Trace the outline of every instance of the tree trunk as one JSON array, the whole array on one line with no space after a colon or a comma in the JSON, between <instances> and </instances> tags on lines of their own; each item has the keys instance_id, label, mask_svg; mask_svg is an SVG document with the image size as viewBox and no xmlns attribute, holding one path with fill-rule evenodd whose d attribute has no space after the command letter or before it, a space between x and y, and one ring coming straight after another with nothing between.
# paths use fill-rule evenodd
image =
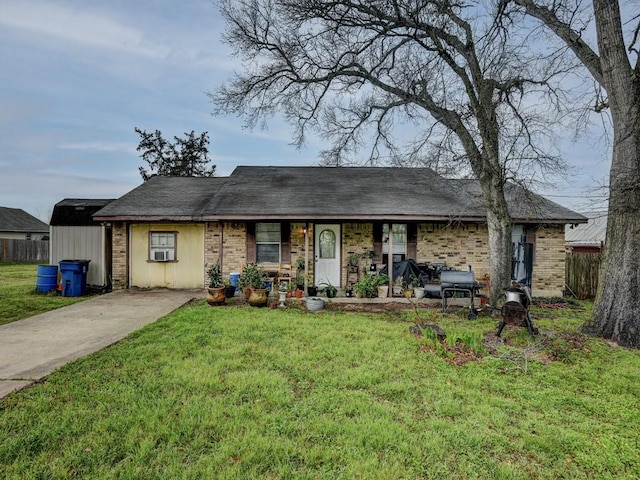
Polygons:
<instances>
[{"instance_id":1,"label":"tree trunk","mask_svg":"<svg viewBox=\"0 0 640 480\"><path fill-rule=\"evenodd\" d=\"M601 272L593 319L584 327L591 333L611 339L624 346L640 347L640 104L640 80L630 67L623 40L620 14L617 2L606 0L593 0L599 49L605 85L608 94L614 130L613 157L610 173L610 192L607 231L603 265Z\"/></svg>"},{"instance_id":2,"label":"tree trunk","mask_svg":"<svg viewBox=\"0 0 640 480\"><path fill-rule=\"evenodd\" d=\"M503 198L502 203L504 207L495 209L487 208L487 215L489 246L489 258L490 284L489 301L492 305L496 305L499 297L504 293L504 288L510 286L512 265L512 229L511 220L506 207L506 203ZM491 197L495 199L495 194Z\"/></svg>"}]
</instances>

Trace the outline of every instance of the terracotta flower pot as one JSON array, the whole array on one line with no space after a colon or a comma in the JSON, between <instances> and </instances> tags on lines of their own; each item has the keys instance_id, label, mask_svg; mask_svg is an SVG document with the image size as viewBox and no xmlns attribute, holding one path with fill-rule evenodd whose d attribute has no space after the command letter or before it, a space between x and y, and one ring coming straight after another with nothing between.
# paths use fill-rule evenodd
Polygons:
<instances>
[{"instance_id":1,"label":"terracotta flower pot","mask_svg":"<svg viewBox=\"0 0 640 480\"><path fill-rule=\"evenodd\" d=\"M251 293L248 299L248 303L252 306L261 307L267 305L268 301L268 289L252 289Z\"/></svg>"},{"instance_id":2,"label":"terracotta flower pot","mask_svg":"<svg viewBox=\"0 0 640 480\"><path fill-rule=\"evenodd\" d=\"M212 306L219 305L224 303L226 298L225 296L224 287L216 288L210 286L207 290L206 300L208 304Z\"/></svg>"}]
</instances>

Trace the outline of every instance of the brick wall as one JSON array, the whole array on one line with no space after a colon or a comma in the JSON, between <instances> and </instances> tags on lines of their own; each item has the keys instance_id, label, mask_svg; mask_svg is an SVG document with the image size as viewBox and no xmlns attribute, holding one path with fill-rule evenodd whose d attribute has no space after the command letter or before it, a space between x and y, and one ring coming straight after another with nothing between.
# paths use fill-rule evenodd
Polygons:
<instances>
[{"instance_id":1,"label":"brick wall","mask_svg":"<svg viewBox=\"0 0 640 480\"><path fill-rule=\"evenodd\" d=\"M561 296L564 290L565 278L565 250L564 225L558 226L541 226L536 231L536 243L534 257L533 278L532 280L534 296Z\"/></svg>"},{"instance_id":2,"label":"brick wall","mask_svg":"<svg viewBox=\"0 0 640 480\"><path fill-rule=\"evenodd\" d=\"M489 274L488 230L486 225L470 224L457 226L434 224L419 224L418 229L417 247L418 257L417 262L441 263L460 270L467 270L470 264L477 279L482 282Z\"/></svg>"},{"instance_id":3,"label":"brick wall","mask_svg":"<svg viewBox=\"0 0 640 480\"><path fill-rule=\"evenodd\" d=\"M120 222L114 222L112 226L112 286L114 290L128 288L128 228L126 223Z\"/></svg>"},{"instance_id":4,"label":"brick wall","mask_svg":"<svg viewBox=\"0 0 640 480\"><path fill-rule=\"evenodd\" d=\"M360 255L359 268L359 273L360 277L365 273L370 263L370 254L373 248L373 224L369 223L347 223L342 225L341 275L341 286L347 285L347 275L346 264L349 255L354 254Z\"/></svg>"},{"instance_id":5,"label":"brick wall","mask_svg":"<svg viewBox=\"0 0 640 480\"><path fill-rule=\"evenodd\" d=\"M228 222L224 224L224 237L223 246L224 252L223 273L228 274L234 272L241 272L246 262L246 227L244 223L230 223Z\"/></svg>"}]
</instances>

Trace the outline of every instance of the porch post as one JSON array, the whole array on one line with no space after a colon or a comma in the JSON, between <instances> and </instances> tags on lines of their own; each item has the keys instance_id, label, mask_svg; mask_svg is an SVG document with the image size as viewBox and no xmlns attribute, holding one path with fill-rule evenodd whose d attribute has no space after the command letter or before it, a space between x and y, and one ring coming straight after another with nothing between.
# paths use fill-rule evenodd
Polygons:
<instances>
[{"instance_id":1,"label":"porch post","mask_svg":"<svg viewBox=\"0 0 640 480\"><path fill-rule=\"evenodd\" d=\"M219 223L220 227L219 246L219 259L221 272L223 271L224 261L224 250L223 252L224 246L224 222L220 221Z\"/></svg>"},{"instance_id":2,"label":"porch post","mask_svg":"<svg viewBox=\"0 0 640 480\"><path fill-rule=\"evenodd\" d=\"M393 236L392 223L390 221L388 231L389 236L388 239L388 258L387 267L389 279L388 297L393 295L393 291Z\"/></svg>"},{"instance_id":3,"label":"porch post","mask_svg":"<svg viewBox=\"0 0 640 480\"><path fill-rule=\"evenodd\" d=\"M310 271L309 264L309 223L306 221L304 231L305 239L304 237L305 253L305 271L304 284L305 294L309 291L307 290L308 284L308 275Z\"/></svg>"}]
</instances>

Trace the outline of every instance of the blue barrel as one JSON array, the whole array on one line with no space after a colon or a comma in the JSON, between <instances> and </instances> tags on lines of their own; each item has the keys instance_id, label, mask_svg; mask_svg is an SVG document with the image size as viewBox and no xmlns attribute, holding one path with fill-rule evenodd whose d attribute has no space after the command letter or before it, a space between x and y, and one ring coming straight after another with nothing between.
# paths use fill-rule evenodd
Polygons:
<instances>
[{"instance_id":1,"label":"blue barrel","mask_svg":"<svg viewBox=\"0 0 640 480\"><path fill-rule=\"evenodd\" d=\"M239 283L240 273L235 272L229 274L230 280L230 285L236 287L237 290Z\"/></svg>"},{"instance_id":2,"label":"blue barrel","mask_svg":"<svg viewBox=\"0 0 640 480\"><path fill-rule=\"evenodd\" d=\"M47 293L57 288L58 266L56 265L37 265L37 274L36 289L38 292Z\"/></svg>"}]
</instances>

